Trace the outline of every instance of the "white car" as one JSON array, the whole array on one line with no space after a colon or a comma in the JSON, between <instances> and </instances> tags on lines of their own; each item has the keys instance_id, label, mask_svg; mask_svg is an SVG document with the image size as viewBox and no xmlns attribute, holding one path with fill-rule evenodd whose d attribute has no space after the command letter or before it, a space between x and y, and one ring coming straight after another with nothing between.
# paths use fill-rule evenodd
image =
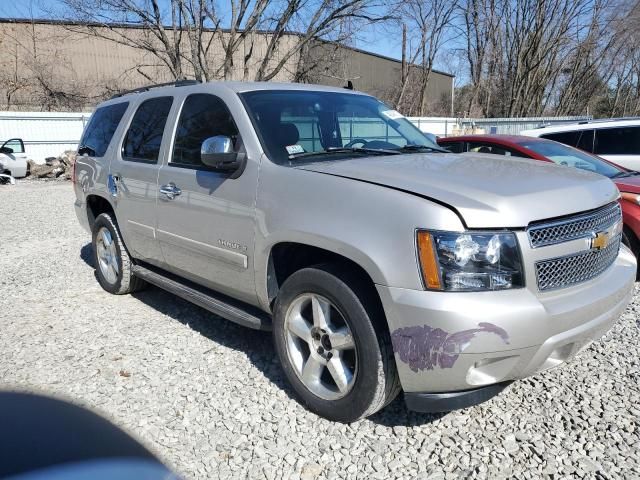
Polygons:
<instances>
[{"instance_id":1,"label":"white car","mask_svg":"<svg viewBox=\"0 0 640 480\"><path fill-rule=\"evenodd\" d=\"M531 130L522 131L521 135L544 138L560 142L595 154L605 159L632 170L640 170L640 118L632 119L598 120L575 124L557 125Z\"/></svg>"},{"instance_id":2,"label":"white car","mask_svg":"<svg viewBox=\"0 0 640 480\"><path fill-rule=\"evenodd\" d=\"M5 141L0 148L0 174L8 174L15 178L21 178L27 176L28 167L27 156L25 152L24 143L22 139L16 138Z\"/></svg>"}]
</instances>

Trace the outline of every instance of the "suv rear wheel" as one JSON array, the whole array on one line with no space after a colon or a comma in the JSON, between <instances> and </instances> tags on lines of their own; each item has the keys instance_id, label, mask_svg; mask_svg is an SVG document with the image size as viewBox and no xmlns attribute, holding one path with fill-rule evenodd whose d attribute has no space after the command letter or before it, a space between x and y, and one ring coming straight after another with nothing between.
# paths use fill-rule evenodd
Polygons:
<instances>
[{"instance_id":1,"label":"suv rear wheel","mask_svg":"<svg viewBox=\"0 0 640 480\"><path fill-rule=\"evenodd\" d=\"M358 276L336 265L322 265L297 271L284 282L276 300L274 320L274 338L276 349L286 375L295 391L309 409L328 419L348 423L373 414L394 399L400 387L387 329L383 327L383 314L380 307Z\"/></svg>"},{"instance_id":2,"label":"suv rear wheel","mask_svg":"<svg viewBox=\"0 0 640 480\"><path fill-rule=\"evenodd\" d=\"M103 213L96 218L92 228L92 241L94 260L98 280L103 289L114 294L123 294L132 293L145 287L147 283L132 274L133 262L125 248L117 226L111 214Z\"/></svg>"}]
</instances>

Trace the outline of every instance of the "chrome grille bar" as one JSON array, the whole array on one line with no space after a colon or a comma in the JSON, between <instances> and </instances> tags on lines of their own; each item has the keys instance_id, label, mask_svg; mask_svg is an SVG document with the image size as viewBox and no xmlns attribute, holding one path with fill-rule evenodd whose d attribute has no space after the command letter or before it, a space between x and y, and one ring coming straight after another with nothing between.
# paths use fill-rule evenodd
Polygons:
<instances>
[{"instance_id":1,"label":"chrome grille bar","mask_svg":"<svg viewBox=\"0 0 640 480\"><path fill-rule=\"evenodd\" d=\"M616 259L621 244L621 234L611 240L608 246L601 250L593 250L556 258L535 262L537 283L539 291L547 291L566 287L589 280L603 273Z\"/></svg>"},{"instance_id":2,"label":"chrome grille bar","mask_svg":"<svg viewBox=\"0 0 640 480\"><path fill-rule=\"evenodd\" d=\"M620 206L618 202L614 202L596 210L556 221L546 222L542 222L530 225L527 231L530 243L532 248L536 248L560 243L581 238L590 237L593 233L606 228L614 224L621 219L622 215Z\"/></svg>"}]
</instances>

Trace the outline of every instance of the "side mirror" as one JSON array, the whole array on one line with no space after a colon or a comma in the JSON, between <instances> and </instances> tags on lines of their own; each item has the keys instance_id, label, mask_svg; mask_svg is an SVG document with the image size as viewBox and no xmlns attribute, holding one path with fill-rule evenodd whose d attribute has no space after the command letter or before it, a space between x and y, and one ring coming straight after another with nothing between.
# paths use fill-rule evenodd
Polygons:
<instances>
[{"instance_id":1,"label":"side mirror","mask_svg":"<svg viewBox=\"0 0 640 480\"><path fill-rule=\"evenodd\" d=\"M231 138L221 135L208 138L202 143L201 150L201 160L203 164L214 169L224 171L232 171L238 169L241 164L241 158L242 154L238 153L233 150L233 143Z\"/></svg>"},{"instance_id":2,"label":"side mirror","mask_svg":"<svg viewBox=\"0 0 640 480\"><path fill-rule=\"evenodd\" d=\"M3 146L1 147L0 148L0 153L9 155L14 153L12 148L4 146Z\"/></svg>"}]
</instances>

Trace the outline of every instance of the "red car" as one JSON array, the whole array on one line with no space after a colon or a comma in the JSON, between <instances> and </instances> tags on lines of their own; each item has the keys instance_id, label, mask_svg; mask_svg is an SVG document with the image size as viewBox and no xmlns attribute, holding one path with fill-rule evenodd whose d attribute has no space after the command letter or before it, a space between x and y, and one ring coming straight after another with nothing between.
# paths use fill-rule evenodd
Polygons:
<instances>
[{"instance_id":1,"label":"red car","mask_svg":"<svg viewBox=\"0 0 640 480\"><path fill-rule=\"evenodd\" d=\"M638 258L640 250L640 172L631 171L593 155L557 142L540 138L510 135L469 135L437 139L439 145L455 153L469 152L486 153L533 159L555 163L561 165L571 166L598 173L609 177L617 186L621 193L621 204L624 222L623 241L634 253Z\"/></svg>"}]
</instances>

